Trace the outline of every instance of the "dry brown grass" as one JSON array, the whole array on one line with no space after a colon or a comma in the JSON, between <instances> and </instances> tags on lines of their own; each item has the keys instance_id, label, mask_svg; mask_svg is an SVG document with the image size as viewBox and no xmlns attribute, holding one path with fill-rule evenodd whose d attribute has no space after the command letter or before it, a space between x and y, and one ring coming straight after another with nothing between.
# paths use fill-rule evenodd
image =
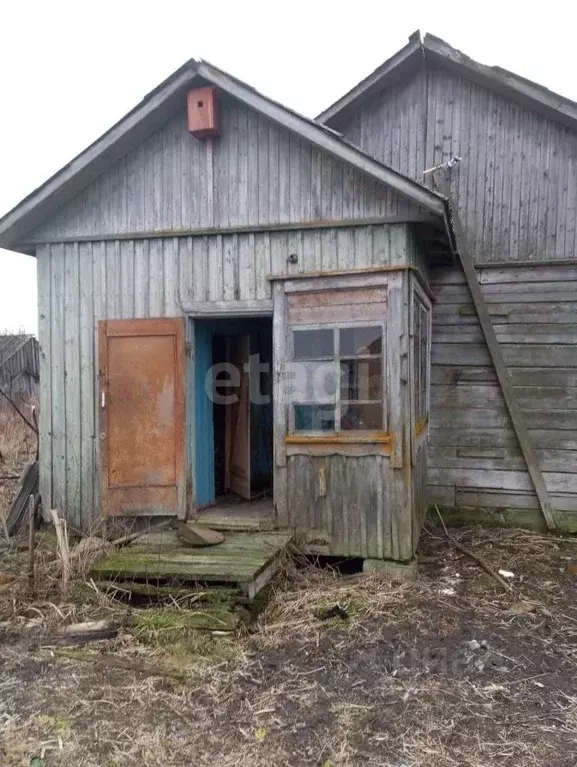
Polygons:
<instances>
[{"instance_id":1,"label":"dry brown grass","mask_svg":"<svg viewBox=\"0 0 577 767\"><path fill-rule=\"evenodd\" d=\"M314 638L329 625L342 627L345 623L337 616L328 619L318 618L335 607L347 614L346 625L349 630L354 630L368 618L386 618L394 609L402 606L405 593L412 588L410 583L394 583L389 576L381 573L363 575L341 576L335 569L315 567L306 560L297 557L288 560L282 573L275 582L269 603L258 621L258 636L262 646L273 647L281 645L293 639Z\"/></svg>"},{"instance_id":2,"label":"dry brown grass","mask_svg":"<svg viewBox=\"0 0 577 767\"><path fill-rule=\"evenodd\" d=\"M423 540L423 552L434 559L416 583L393 583L380 575L340 577L333 572L287 566L252 634L235 637L204 634L173 645L143 643L129 631L111 643L61 654L52 648L39 649L24 633L11 642L0 640L0 763L9 767L23 766L48 743L47 762L51 767L149 765L247 766L386 767L532 767L573 765L577 732L577 611L572 578L564 571L567 560L577 558L577 543L518 531L472 530L452 533L496 568L505 567L515 573L513 594L504 593L476 564L448 546L441 535ZM45 626L119 608L97 593L80 604L32 603L26 621L38 610ZM106 665L108 656L144 665L141 672ZM321 618L326 609L338 604L348 616L345 620ZM178 678L162 670L181 669Z\"/></svg>"},{"instance_id":3,"label":"dry brown grass","mask_svg":"<svg viewBox=\"0 0 577 767\"><path fill-rule=\"evenodd\" d=\"M0 403L0 450L3 460L0 464L0 474L4 472L4 468L17 466L34 454L36 447L36 436L30 428L12 408L8 403L3 400ZM36 403L20 404L20 409L28 419L32 420L32 406Z\"/></svg>"}]
</instances>

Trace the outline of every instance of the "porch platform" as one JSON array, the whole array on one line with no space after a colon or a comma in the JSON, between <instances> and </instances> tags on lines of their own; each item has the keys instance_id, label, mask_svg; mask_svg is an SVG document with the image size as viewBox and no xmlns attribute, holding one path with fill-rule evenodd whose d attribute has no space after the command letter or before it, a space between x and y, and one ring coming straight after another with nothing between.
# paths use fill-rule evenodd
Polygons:
<instances>
[{"instance_id":1,"label":"porch platform","mask_svg":"<svg viewBox=\"0 0 577 767\"><path fill-rule=\"evenodd\" d=\"M268 497L247 501L231 495L219 498L215 504L200 511L196 522L220 531L245 531L272 530L274 518L274 508L272 498Z\"/></svg>"},{"instance_id":2,"label":"porch platform","mask_svg":"<svg viewBox=\"0 0 577 767\"><path fill-rule=\"evenodd\" d=\"M241 590L244 595L252 599L264 586L280 566L283 553L291 538L291 534L278 532L227 532L223 544L204 548L195 548L183 545L172 529L144 536L135 544L113 552L91 570L93 578L113 580L136 580L170 582L177 581L184 584L231 584Z\"/></svg>"}]
</instances>

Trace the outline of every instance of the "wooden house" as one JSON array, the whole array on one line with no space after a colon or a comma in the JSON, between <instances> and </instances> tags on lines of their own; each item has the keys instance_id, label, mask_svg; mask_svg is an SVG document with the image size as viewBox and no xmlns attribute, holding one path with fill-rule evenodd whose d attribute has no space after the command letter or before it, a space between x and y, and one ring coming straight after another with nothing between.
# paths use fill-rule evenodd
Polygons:
<instances>
[{"instance_id":1,"label":"wooden house","mask_svg":"<svg viewBox=\"0 0 577 767\"><path fill-rule=\"evenodd\" d=\"M436 39L413 37L408 46L315 121L302 117L206 62L190 61L159 86L114 127L0 220L0 245L37 256L41 350L41 491L45 506L63 509L76 527L89 529L101 515L204 517L226 514L235 496L234 512L296 535L320 552L379 560L412 560L427 503L536 516L565 524L572 516L571 461L576 449L570 414L577 358L572 313L575 141L572 124L577 107L517 77L472 63ZM423 172L456 156L462 158L449 175Z\"/></svg>"},{"instance_id":2,"label":"wooden house","mask_svg":"<svg viewBox=\"0 0 577 767\"><path fill-rule=\"evenodd\" d=\"M481 65L438 38L416 32L406 46L317 118L375 157L412 178L430 183L431 175L422 172L461 157L450 171L449 195L466 236L469 255L491 325L489 342L460 261L433 272L429 283L434 296L428 502L459 511L461 517L536 525L547 520L548 526L577 531L577 104L504 69Z\"/></svg>"},{"instance_id":3,"label":"wooden house","mask_svg":"<svg viewBox=\"0 0 577 767\"><path fill-rule=\"evenodd\" d=\"M43 351L41 386L41 492L45 506L64 510L74 527L89 529L101 515L189 516L227 511L221 498L232 493L248 502L234 507L236 514L258 515L276 529L292 531L328 553L410 561L414 553L425 505L430 327L429 269L435 258L427 253L429 232L446 242L446 203L442 195L363 153L330 130L289 110L207 63L191 61L173 74L112 129L3 218L0 224L1 245L37 255L40 341ZM223 397L211 376L224 364L228 370Z\"/></svg>"}]
</instances>

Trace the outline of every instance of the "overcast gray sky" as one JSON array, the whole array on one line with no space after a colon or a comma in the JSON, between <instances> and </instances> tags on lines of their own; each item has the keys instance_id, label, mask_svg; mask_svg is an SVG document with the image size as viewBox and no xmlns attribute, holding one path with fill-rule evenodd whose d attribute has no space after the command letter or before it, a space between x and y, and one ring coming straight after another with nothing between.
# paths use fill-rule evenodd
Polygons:
<instances>
[{"instance_id":1,"label":"overcast gray sky","mask_svg":"<svg viewBox=\"0 0 577 767\"><path fill-rule=\"evenodd\" d=\"M509 0L492 0L471 4L462 0L397 2L301 0L280 3L269 0L164 0L152 3L141 0L101 0L97 3L63 0L1 0L2 40L0 47L0 216L88 145L135 105L146 93L190 57L202 57L222 67L272 97L308 115L316 115L407 42L408 35L416 29L433 33L484 63L501 65L577 101L574 30L577 14L572 3L551 0L545 5ZM35 260L0 249L0 329L36 331L36 299Z\"/></svg>"}]
</instances>

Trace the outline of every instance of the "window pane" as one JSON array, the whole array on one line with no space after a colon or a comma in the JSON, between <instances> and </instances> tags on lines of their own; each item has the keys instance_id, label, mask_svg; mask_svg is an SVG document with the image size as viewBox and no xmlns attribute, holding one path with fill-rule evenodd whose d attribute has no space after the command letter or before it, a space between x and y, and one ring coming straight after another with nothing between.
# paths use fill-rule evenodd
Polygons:
<instances>
[{"instance_id":1,"label":"window pane","mask_svg":"<svg viewBox=\"0 0 577 767\"><path fill-rule=\"evenodd\" d=\"M333 405L312 405L294 404L294 422L296 431L335 431L335 409Z\"/></svg>"},{"instance_id":2,"label":"window pane","mask_svg":"<svg viewBox=\"0 0 577 767\"><path fill-rule=\"evenodd\" d=\"M414 370L414 390L415 416L416 422L428 418L427 407L427 393L429 385L428 353L430 340L429 333L428 313L426 308L415 295L414 302L414 336L413 340L414 350L413 366Z\"/></svg>"},{"instance_id":3,"label":"window pane","mask_svg":"<svg viewBox=\"0 0 577 767\"><path fill-rule=\"evenodd\" d=\"M294 359L307 359L323 357L332 357L334 350L334 333L332 329L324 329L322 330L303 330L293 331L294 347Z\"/></svg>"},{"instance_id":4,"label":"window pane","mask_svg":"<svg viewBox=\"0 0 577 767\"><path fill-rule=\"evenodd\" d=\"M377 430L382 429L382 402L371 404L355 404L341 403L341 430Z\"/></svg>"},{"instance_id":5,"label":"window pane","mask_svg":"<svg viewBox=\"0 0 577 767\"><path fill-rule=\"evenodd\" d=\"M378 400L382 398L382 366L381 359L373 359L369 360L342 360L340 364L341 372L341 400Z\"/></svg>"},{"instance_id":6,"label":"window pane","mask_svg":"<svg viewBox=\"0 0 577 767\"><path fill-rule=\"evenodd\" d=\"M340 330L340 356L357 356L370 354L375 355L380 355L382 351L382 329L379 327L360 327L358 328L344 328Z\"/></svg>"},{"instance_id":7,"label":"window pane","mask_svg":"<svg viewBox=\"0 0 577 767\"><path fill-rule=\"evenodd\" d=\"M289 401L306 402L318 404L335 402L337 383L336 366L333 361L304 360L302 361L294 361L288 366L287 385L287 390L289 394Z\"/></svg>"}]
</instances>

